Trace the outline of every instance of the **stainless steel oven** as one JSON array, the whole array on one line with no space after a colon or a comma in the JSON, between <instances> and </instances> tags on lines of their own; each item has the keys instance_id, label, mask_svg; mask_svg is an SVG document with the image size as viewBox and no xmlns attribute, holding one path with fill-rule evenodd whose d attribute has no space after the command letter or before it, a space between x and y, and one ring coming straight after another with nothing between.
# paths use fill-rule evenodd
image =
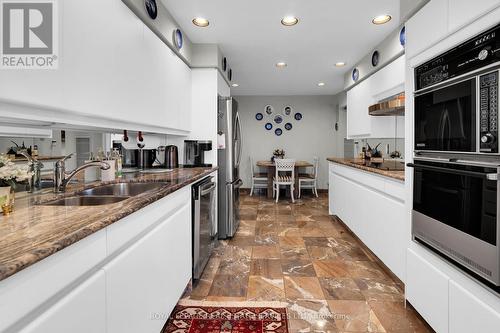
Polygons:
<instances>
[{"instance_id":1,"label":"stainless steel oven","mask_svg":"<svg viewBox=\"0 0 500 333\"><path fill-rule=\"evenodd\" d=\"M482 154L499 154L498 111L498 99L500 68L500 37L500 25L423 64L415 69L415 116L414 120L415 128L415 152L444 152Z\"/></svg>"},{"instance_id":2,"label":"stainless steel oven","mask_svg":"<svg viewBox=\"0 0 500 333\"><path fill-rule=\"evenodd\" d=\"M500 192L499 181L500 161L498 120L499 116L500 52L500 24L489 30L461 44L416 68L415 73L414 112L414 163L407 164L414 169L413 192L412 236L414 240L428 247L500 293L500 226L499 222Z\"/></svg>"},{"instance_id":3,"label":"stainless steel oven","mask_svg":"<svg viewBox=\"0 0 500 333\"><path fill-rule=\"evenodd\" d=\"M416 159L409 166L414 168L413 209L412 235L414 239L432 248L478 275L496 286L500 286L500 252L499 243L500 239L499 216L499 180L500 164L472 162L468 161L431 158L433 159Z\"/></svg>"}]
</instances>

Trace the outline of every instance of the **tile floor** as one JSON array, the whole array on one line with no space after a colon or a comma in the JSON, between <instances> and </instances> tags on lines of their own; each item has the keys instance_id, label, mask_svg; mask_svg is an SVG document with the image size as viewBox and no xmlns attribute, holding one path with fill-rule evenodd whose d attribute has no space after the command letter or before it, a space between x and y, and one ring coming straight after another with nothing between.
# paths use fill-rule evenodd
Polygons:
<instances>
[{"instance_id":1,"label":"tile floor","mask_svg":"<svg viewBox=\"0 0 500 333\"><path fill-rule=\"evenodd\" d=\"M192 292L183 296L187 299L205 301L286 301L290 317L290 332L431 332L428 326L422 322L413 310L405 305L402 289L377 263L375 259L348 233L337 219L328 215L328 201L325 193L318 198L307 196L293 204L283 199L277 204L263 196L253 196L243 195L241 199L241 225L233 240L222 242L210 260L201 279L193 288Z\"/></svg>"}]
</instances>

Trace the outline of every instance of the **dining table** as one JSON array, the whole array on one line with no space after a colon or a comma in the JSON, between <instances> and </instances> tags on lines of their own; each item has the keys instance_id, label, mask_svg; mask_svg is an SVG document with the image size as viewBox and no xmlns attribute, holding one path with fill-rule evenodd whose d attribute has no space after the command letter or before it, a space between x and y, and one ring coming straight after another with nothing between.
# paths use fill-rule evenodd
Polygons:
<instances>
[{"instance_id":1,"label":"dining table","mask_svg":"<svg viewBox=\"0 0 500 333\"><path fill-rule=\"evenodd\" d=\"M275 165L274 161L268 160L263 160L261 161L257 161L256 165L262 168L266 168L267 172L267 198L273 198L273 179L275 175ZM296 161L294 170L295 176L294 197L297 198L299 193L299 169L311 167L315 166L311 163L306 161Z\"/></svg>"}]
</instances>

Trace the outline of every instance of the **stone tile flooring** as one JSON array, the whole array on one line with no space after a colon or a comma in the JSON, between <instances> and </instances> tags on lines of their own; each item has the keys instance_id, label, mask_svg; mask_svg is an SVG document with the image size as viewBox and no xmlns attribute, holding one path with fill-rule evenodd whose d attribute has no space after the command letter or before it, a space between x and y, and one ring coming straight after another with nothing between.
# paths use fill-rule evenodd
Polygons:
<instances>
[{"instance_id":1,"label":"stone tile flooring","mask_svg":"<svg viewBox=\"0 0 500 333\"><path fill-rule=\"evenodd\" d=\"M325 193L318 198L306 197L293 204L283 199L277 204L263 196L253 196L243 195L241 199L241 225L233 240L222 242L210 260L201 279L185 297L190 300L235 302L262 301L285 301L289 311L291 332L431 332L411 308L405 306L402 288L379 266L374 258L348 233L337 219L328 215L328 201Z\"/></svg>"}]
</instances>

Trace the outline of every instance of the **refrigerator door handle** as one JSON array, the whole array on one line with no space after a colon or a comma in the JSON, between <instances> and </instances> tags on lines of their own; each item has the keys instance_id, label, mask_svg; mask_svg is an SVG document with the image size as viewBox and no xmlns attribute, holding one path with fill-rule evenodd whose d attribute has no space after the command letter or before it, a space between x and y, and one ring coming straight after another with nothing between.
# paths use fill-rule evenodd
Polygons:
<instances>
[{"instance_id":1,"label":"refrigerator door handle","mask_svg":"<svg viewBox=\"0 0 500 333\"><path fill-rule=\"evenodd\" d=\"M241 136L241 126L239 114L238 112L236 115L236 121L237 129L235 137L235 144L237 145L238 153L236 161L236 166L238 167L240 166L241 158L242 147Z\"/></svg>"}]
</instances>

